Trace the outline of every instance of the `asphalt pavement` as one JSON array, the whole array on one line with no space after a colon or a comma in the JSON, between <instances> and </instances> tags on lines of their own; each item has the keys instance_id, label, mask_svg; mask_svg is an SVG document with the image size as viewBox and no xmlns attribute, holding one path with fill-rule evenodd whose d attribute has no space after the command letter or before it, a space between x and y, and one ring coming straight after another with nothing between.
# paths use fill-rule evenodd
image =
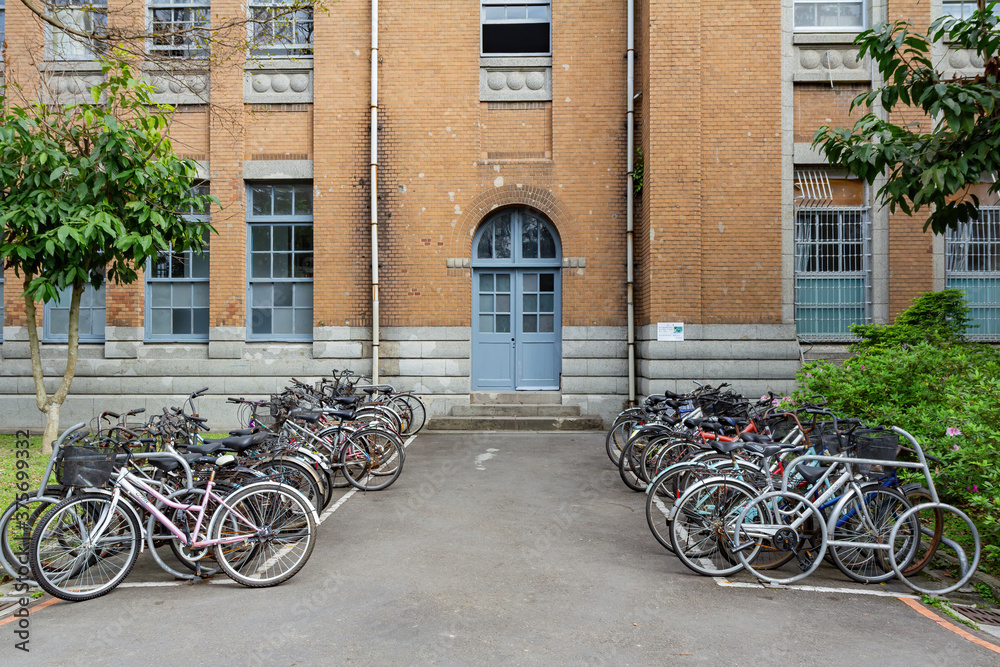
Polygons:
<instances>
[{"instance_id":1,"label":"asphalt pavement","mask_svg":"<svg viewBox=\"0 0 1000 667\"><path fill-rule=\"evenodd\" d=\"M421 434L411 443L400 481L383 492L351 494L326 515L312 559L295 578L276 588L246 589L220 576L194 585L173 581L145 555L124 585L102 598L76 604L61 602L33 612L30 618L30 654L15 650L14 624L0 625L0 658L3 664L85 665L208 664L259 665L355 664L362 665L584 664L591 665L695 664L766 665L1000 665L1000 656L922 616L895 596L906 589L852 585L836 572L821 572L807 582L819 590L768 589L736 577L737 587L693 574L656 542L645 524L644 497L625 488L603 451L603 433L499 433Z\"/></svg>"}]
</instances>

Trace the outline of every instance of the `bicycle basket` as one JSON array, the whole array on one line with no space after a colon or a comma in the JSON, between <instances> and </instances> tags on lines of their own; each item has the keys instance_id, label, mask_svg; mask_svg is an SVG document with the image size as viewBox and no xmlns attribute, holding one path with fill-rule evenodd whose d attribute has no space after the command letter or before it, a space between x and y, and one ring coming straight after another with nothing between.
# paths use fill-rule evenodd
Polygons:
<instances>
[{"instance_id":1,"label":"bicycle basket","mask_svg":"<svg viewBox=\"0 0 1000 667\"><path fill-rule=\"evenodd\" d=\"M64 446L61 450L61 460L56 472L58 482L65 486L80 487L101 487L108 483L112 474L115 461L115 449L110 447L76 446Z\"/></svg>"},{"instance_id":2,"label":"bicycle basket","mask_svg":"<svg viewBox=\"0 0 1000 667\"><path fill-rule=\"evenodd\" d=\"M854 454L857 458L874 459L888 462L895 461L899 448L899 436L891 431L881 428L874 428L870 429L857 429L851 436L852 442L857 444ZM876 477L891 474L895 468L868 464L860 464L859 471L867 477Z\"/></svg>"},{"instance_id":3,"label":"bicycle basket","mask_svg":"<svg viewBox=\"0 0 1000 667\"><path fill-rule=\"evenodd\" d=\"M276 424L278 420L278 415L280 408L272 402L264 402L266 403L254 404L252 412L252 417L254 422L267 428L273 428Z\"/></svg>"}]
</instances>

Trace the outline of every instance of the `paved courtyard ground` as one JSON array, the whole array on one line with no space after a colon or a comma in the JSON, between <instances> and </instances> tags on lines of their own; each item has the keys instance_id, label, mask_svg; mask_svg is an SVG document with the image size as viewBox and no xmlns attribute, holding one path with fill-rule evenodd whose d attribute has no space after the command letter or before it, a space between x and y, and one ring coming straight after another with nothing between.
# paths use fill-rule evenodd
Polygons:
<instances>
[{"instance_id":1,"label":"paved courtyard ground","mask_svg":"<svg viewBox=\"0 0 1000 667\"><path fill-rule=\"evenodd\" d=\"M834 571L803 582L837 591L765 589L737 577L738 588L690 573L651 536L645 522L643 496L626 490L604 454L602 433L421 434L410 445L402 477L386 492L350 495L325 515L317 548L302 573L278 588L245 590L222 577L194 585L174 583L145 556L125 584L105 597L80 604L59 603L32 613L30 655L14 651L12 625L0 626L2 664L91 665L171 664L302 665L343 663L365 665L456 664L740 664L1000 665L1000 656L937 625L892 596L849 593L841 589L905 593L904 588L853 586Z\"/></svg>"}]
</instances>

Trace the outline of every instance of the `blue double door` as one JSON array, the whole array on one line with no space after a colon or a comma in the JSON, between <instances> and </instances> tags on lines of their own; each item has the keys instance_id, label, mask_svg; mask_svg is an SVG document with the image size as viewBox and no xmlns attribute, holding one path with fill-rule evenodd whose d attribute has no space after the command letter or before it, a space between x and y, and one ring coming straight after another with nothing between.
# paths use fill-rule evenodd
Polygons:
<instances>
[{"instance_id":1,"label":"blue double door","mask_svg":"<svg viewBox=\"0 0 1000 667\"><path fill-rule=\"evenodd\" d=\"M558 269L527 268L499 269L475 269L473 276L473 323L472 378L473 390L558 390L561 367L561 332L560 275Z\"/></svg>"}]
</instances>

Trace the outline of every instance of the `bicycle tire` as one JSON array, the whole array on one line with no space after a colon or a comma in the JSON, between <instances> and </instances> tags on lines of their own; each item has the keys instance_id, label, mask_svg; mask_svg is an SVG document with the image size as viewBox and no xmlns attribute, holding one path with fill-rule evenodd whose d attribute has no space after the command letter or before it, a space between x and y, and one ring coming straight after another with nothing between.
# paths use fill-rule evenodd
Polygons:
<instances>
[{"instance_id":1,"label":"bicycle tire","mask_svg":"<svg viewBox=\"0 0 1000 667\"><path fill-rule=\"evenodd\" d=\"M219 544L214 547L216 560L226 575L238 583L248 587L270 587L286 581L299 572L308 560L314 548L317 535L315 512L308 500L294 488L273 482L265 482L251 485L233 493L215 513L210 523L209 534L213 540L242 537L241 541L229 544ZM253 521L255 525L247 525L245 518Z\"/></svg>"},{"instance_id":2,"label":"bicycle tire","mask_svg":"<svg viewBox=\"0 0 1000 667\"><path fill-rule=\"evenodd\" d=\"M280 482L291 486L301 492L317 510L323 508L326 497L323 492L319 475L307 464L291 456L278 456L255 463L253 469L274 477Z\"/></svg>"},{"instance_id":3,"label":"bicycle tire","mask_svg":"<svg viewBox=\"0 0 1000 667\"><path fill-rule=\"evenodd\" d=\"M896 576L884 550L863 546L867 542L875 544L875 539L882 538L887 542L891 530L899 518L912 507L903 494L894 489L878 486L867 485L860 490L864 495L863 501L859 499L856 492L849 492L834 506L828 521L827 534L834 540L855 542L851 545L830 545L832 562L846 576L855 581L866 584L886 582ZM919 540L910 539L903 547L907 549L902 558L897 558L902 570L908 568L919 547ZM919 523L910 518L910 538L919 534Z\"/></svg>"},{"instance_id":4,"label":"bicycle tire","mask_svg":"<svg viewBox=\"0 0 1000 667\"><path fill-rule=\"evenodd\" d=\"M606 453L613 464L617 467L619 464L619 458L622 450L631 436L631 433L635 425L641 422L642 418L637 412L629 412L618 416L606 436Z\"/></svg>"},{"instance_id":5,"label":"bicycle tire","mask_svg":"<svg viewBox=\"0 0 1000 667\"><path fill-rule=\"evenodd\" d=\"M340 469L351 484L360 490L367 491L378 491L389 487L399 478L405 461L405 451L395 435L382 429L366 428L352 433L342 447L340 457Z\"/></svg>"},{"instance_id":6,"label":"bicycle tire","mask_svg":"<svg viewBox=\"0 0 1000 667\"><path fill-rule=\"evenodd\" d=\"M622 480L625 485L632 490L638 492L644 491L646 487L646 483L642 481L634 467L637 463L637 458L641 455L641 451L635 452L638 438L632 438L622 451L618 463L619 473Z\"/></svg>"},{"instance_id":7,"label":"bicycle tire","mask_svg":"<svg viewBox=\"0 0 1000 667\"><path fill-rule=\"evenodd\" d=\"M921 523L922 541L917 554L910 566L902 571L905 577L917 574L929 564L941 542L944 526L944 518L942 509L938 507L929 508L933 513L934 528L931 532L930 540L924 545L923 538L926 534L924 530L924 521L929 521L928 517L921 516L918 512L918 519ZM914 507L934 502L930 491L919 484L908 484L899 489Z\"/></svg>"},{"instance_id":8,"label":"bicycle tire","mask_svg":"<svg viewBox=\"0 0 1000 667\"><path fill-rule=\"evenodd\" d=\"M411 393L405 393L396 395L392 398L392 402L396 402L401 401L406 403L409 409L410 415L410 424L403 430L402 434L409 436L418 433L424 426L426 422L426 408L423 402L415 395Z\"/></svg>"},{"instance_id":9,"label":"bicycle tire","mask_svg":"<svg viewBox=\"0 0 1000 667\"><path fill-rule=\"evenodd\" d=\"M656 540L666 549L672 553L673 547L669 536L671 517L671 512L679 497L676 480L679 475L683 474L685 468L696 464L681 462L673 465L663 470L648 486L646 490L646 512L647 524Z\"/></svg>"},{"instance_id":10,"label":"bicycle tire","mask_svg":"<svg viewBox=\"0 0 1000 667\"><path fill-rule=\"evenodd\" d=\"M744 566L730 549L730 536L734 524L743 508L757 496L757 491L750 486L732 479L710 478L691 487L677 502L672 513L670 533L673 552L686 567L700 575L714 577L731 575L742 570ZM767 521L766 507L760 516Z\"/></svg>"},{"instance_id":11,"label":"bicycle tire","mask_svg":"<svg viewBox=\"0 0 1000 667\"><path fill-rule=\"evenodd\" d=\"M51 506L61 501L64 497L51 495L47 495L39 499L32 497L22 502L12 502L0 516L0 565L6 573L14 579L27 576L30 570L26 557L30 549L31 535L37 522ZM45 492L51 492L54 487L48 486ZM62 487L58 487L60 493L63 493ZM32 505L40 505L29 510Z\"/></svg>"},{"instance_id":12,"label":"bicycle tire","mask_svg":"<svg viewBox=\"0 0 1000 667\"><path fill-rule=\"evenodd\" d=\"M70 601L84 601L105 595L123 581L135 564L141 547L141 525L138 515L123 498L112 508L112 496L98 493L87 493L70 497L53 506L41 519L32 537L29 559L34 578L41 588L55 597ZM91 538L90 531L97 527L108 511L114 512L97 545L89 545Z\"/></svg>"}]
</instances>

